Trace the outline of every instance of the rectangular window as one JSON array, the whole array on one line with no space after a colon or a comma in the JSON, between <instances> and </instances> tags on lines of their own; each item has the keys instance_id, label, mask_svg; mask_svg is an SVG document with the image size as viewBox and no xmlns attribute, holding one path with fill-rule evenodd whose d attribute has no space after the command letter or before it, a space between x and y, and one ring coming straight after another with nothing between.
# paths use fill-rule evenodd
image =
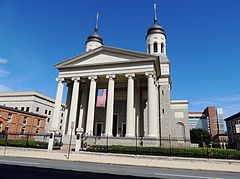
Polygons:
<instances>
[{"instance_id":1,"label":"rectangular window","mask_svg":"<svg viewBox=\"0 0 240 179\"><path fill-rule=\"evenodd\" d=\"M64 121L62 120L59 122L62 123Z\"/></svg>"},{"instance_id":2,"label":"rectangular window","mask_svg":"<svg viewBox=\"0 0 240 179\"><path fill-rule=\"evenodd\" d=\"M16 111L18 108L19 107L15 107Z\"/></svg>"},{"instance_id":3,"label":"rectangular window","mask_svg":"<svg viewBox=\"0 0 240 179\"><path fill-rule=\"evenodd\" d=\"M39 133L39 129L37 128L35 133L38 134Z\"/></svg>"},{"instance_id":4,"label":"rectangular window","mask_svg":"<svg viewBox=\"0 0 240 179\"><path fill-rule=\"evenodd\" d=\"M13 114L11 113L9 113L7 117L7 121L10 121L12 118Z\"/></svg>"},{"instance_id":5,"label":"rectangular window","mask_svg":"<svg viewBox=\"0 0 240 179\"><path fill-rule=\"evenodd\" d=\"M24 111L24 107L21 107L21 111Z\"/></svg>"},{"instance_id":6,"label":"rectangular window","mask_svg":"<svg viewBox=\"0 0 240 179\"><path fill-rule=\"evenodd\" d=\"M20 133L23 134L26 132L26 128L24 127L22 127Z\"/></svg>"},{"instance_id":7,"label":"rectangular window","mask_svg":"<svg viewBox=\"0 0 240 179\"><path fill-rule=\"evenodd\" d=\"M27 123L27 121L28 117L26 116L24 116L23 120L23 124L26 125Z\"/></svg>"},{"instance_id":8,"label":"rectangular window","mask_svg":"<svg viewBox=\"0 0 240 179\"><path fill-rule=\"evenodd\" d=\"M47 112L49 111L45 110L45 114L47 114Z\"/></svg>"},{"instance_id":9,"label":"rectangular window","mask_svg":"<svg viewBox=\"0 0 240 179\"><path fill-rule=\"evenodd\" d=\"M50 122L50 118L49 119L48 117L47 122Z\"/></svg>"},{"instance_id":10,"label":"rectangular window","mask_svg":"<svg viewBox=\"0 0 240 179\"><path fill-rule=\"evenodd\" d=\"M51 111L49 110L48 114L51 115Z\"/></svg>"},{"instance_id":11,"label":"rectangular window","mask_svg":"<svg viewBox=\"0 0 240 179\"><path fill-rule=\"evenodd\" d=\"M59 130L63 129L62 128L62 126L60 126Z\"/></svg>"},{"instance_id":12,"label":"rectangular window","mask_svg":"<svg viewBox=\"0 0 240 179\"><path fill-rule=\"evenodd\" d=\"M63 117L63 115L65 114L61 113L61 117Z\"/></svg>"},{"instance_id":13,"label":"rectangular window","mask_svg":"<svg viewBox=\"0 0 240 179\"><path fill-rule=\"evenodd\" d=\"M27 107L26 110L26 112L29 112L29 107Z\"/></svg>"},{"instance_id":14,"label":"rectangular window","mask_svg":"<svg viewBox=\"0 0 240 179\"><path fill-rule=\"evenodd\" d=\"M39 120L38 118L37 125L38 126L40 126L41 122L40 118Z\"/></svg>"},{"instance_id":15,"label":"rectangular window","mask_svg":"<svg viewBox=\"0 0 240 179\"><path fill-rule=\"evenodd\" d=\"M39 107L36 107L36 112L39 112Z\"/></svg>"},{"instance_id":16,"label":"rectangular window","mask_svg":"<svg viewBox=\"0 0 240 179\"><path fill-rule=\"evenodd\" d=\"M166 112L164 111L166 110L162 109L162 113Z\"/></svg>"}]
</instances>

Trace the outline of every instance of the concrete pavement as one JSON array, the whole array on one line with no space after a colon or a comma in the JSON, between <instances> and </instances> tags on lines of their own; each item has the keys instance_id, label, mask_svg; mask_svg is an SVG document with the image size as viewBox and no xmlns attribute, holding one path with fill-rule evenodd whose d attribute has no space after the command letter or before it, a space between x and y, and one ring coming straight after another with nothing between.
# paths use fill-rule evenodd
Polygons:
<instances>
[{"instance_id":1,"label":"concrete pavement","mask_svg":"<svg viewBox=\"0 0 240 179\"><path fill-rule=\"evenodd\" d=\"M92 153L88 152L80 152L76 153L72 152L70 155L70 161L75 161L88 162L109 164L126 165L136 166L165 168L182 169L200 170L217 171L236 172L240 172L240 160L232 160L210 159L188 158L176 157L150 156L146 156L119 154ZM4 155L4 147L0 147L0 156L24 157L44 159L59 160L67 160L67 154L60 151L52 151L50 152L46 150L40 149L34 149L16 148L8 147Z\"/></svg>"}]
</instances>

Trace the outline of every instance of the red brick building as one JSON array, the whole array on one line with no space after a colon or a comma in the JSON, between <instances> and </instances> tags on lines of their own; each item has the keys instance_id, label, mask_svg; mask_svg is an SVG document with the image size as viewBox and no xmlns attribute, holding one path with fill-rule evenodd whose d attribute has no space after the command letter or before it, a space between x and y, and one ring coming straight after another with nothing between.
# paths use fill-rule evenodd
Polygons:
<instances>
[{"instance_id":1,"label":"red brick building","mask_svg":"<svg viewBox=\"0 0 240 179\"><path fill-rule=\"evenodd\" d=\"M46 116L41 115L23 111L8 107L4 106L0 106L0 133L5 131L9 131L7 132L12 134L13 133L24 134L28 133L31 134L44 134ZM17 135L16 138L18 137Z\"/></svg>"}]
</instances>

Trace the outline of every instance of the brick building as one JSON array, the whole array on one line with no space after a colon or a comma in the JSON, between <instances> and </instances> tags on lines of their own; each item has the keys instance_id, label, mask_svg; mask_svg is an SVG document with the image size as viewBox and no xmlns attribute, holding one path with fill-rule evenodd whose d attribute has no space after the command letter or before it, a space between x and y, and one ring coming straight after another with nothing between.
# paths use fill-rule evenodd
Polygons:
<instances>
[{"instance_id":1,"label":"brick building","mask_svg":"<svg viewBox=\"0 0 240 179\"><path fill-rule=\"evenodd\" d=\"M225 119L226 124L227 128L227 132L228 136L229 145L233 147L233 146L237 146L235 147L240 148L240 112L238 113L237 113Z\"/></svg>"},{"instance_id":2,"label":"brick building","mask_svg":"<svg viewBox=\"0 0 240 179\"><path fill-rule=\"evenodd\" d=\"M203 129L208 131L212 136L221 135L225 133L223 116L223 112L222 108L218 108L214 106L208 106L201 112L189 112L189 123L190 129L198 128Z\"/></svg>"},{"instance_id":3,"label":"brick building","mask_svg":"<svg viewBox=\"0 0 240 179\"><path fill-rule=\"evenodd\" d=\"M2 106L0 106L0 133L8 131L8 133L15 134L15 133L22 134L27 134L25 133L34 134L44 134L45 126L45 124L47 116L45 116L15 109L10 107ZM18 135L14 136L11 136L11 138L17 138L20 136Z\"/></svg>"}]
</instances>

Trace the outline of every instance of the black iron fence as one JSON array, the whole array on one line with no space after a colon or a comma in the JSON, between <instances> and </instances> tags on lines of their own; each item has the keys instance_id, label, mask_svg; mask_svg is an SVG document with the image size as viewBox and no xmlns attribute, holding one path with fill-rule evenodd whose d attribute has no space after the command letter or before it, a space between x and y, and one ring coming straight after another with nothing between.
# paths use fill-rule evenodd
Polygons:
<instances>
[{"instance_id":1,"label":"black iron fence","mask_svg":"<svg viewBox=\"0 0 240 179\"><path fill-rule=\"evenodd\" d=\"M41 134L23 133L7 133L3 132L5 133L0 133L0 146L6 146L17 147L32 148L47 149L48 147L49 134ZM54 149L60 149L60 147L58 147L62 145L62 136L60 135L55 135L54 144Z\"/></svg>"},{"instance_id":2,"label":"black iron fence","mask_svg":"<svg viewBox=\"0 0 240 179\"><path fill-rule=\"evenodd\" d=\"M86 136L82 138L82 150L92 151L93 152L116 153L130 154L143 155L166 156L192 157L203 158L231 159L240 159L240 150L224 148L213 148L213 145L205 145L205 147L198 147L198 145L192 145L189 139L177 138L168 137L168 138L155 139L136 137L137 138L115 137L107 137L109 136L101 137L96 137Z\"/></svg>"}]
</instances>

